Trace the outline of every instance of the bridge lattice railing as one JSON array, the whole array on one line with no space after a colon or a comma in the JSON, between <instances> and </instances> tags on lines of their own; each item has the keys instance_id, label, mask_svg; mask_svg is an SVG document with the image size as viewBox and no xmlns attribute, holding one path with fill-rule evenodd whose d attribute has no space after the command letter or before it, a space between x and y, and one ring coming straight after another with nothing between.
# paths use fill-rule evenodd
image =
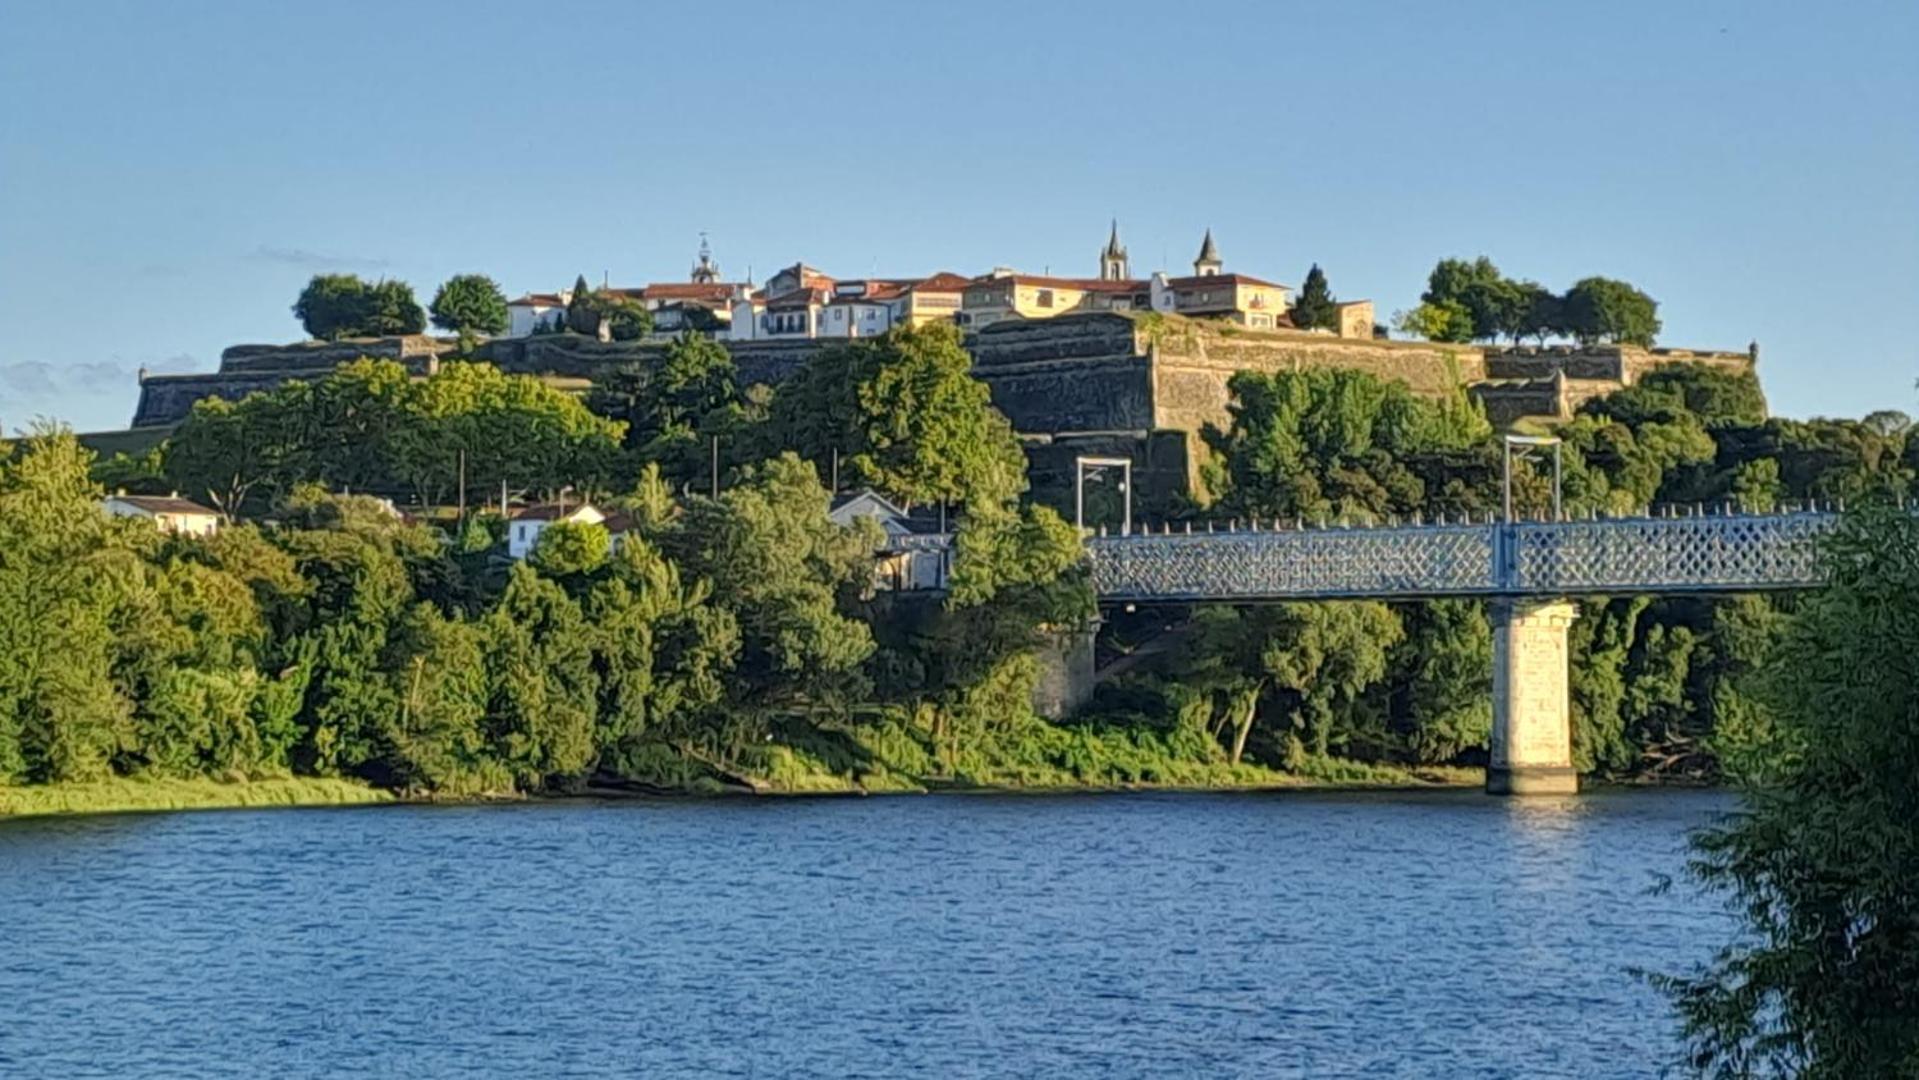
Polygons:
<instances>
[{"instance_id":1,"label":"bridge lattice railing","mask_svg":"<svg viewBox=\"0 0 1919 1080\"><path fill-rule=\"evenodd\" d=\"M1809 587L1818 584L1817 541L1837 520L1831 513L1793 513L1473 525L1431 525L1382 528L1108 536L1088 540L1093 585L1102 600L1121 601L1306 599L1345 598L1411 599L1447 596L1544 596L1617 593L1693 593L1766 591Z\"/></svg>"}]
</instances>

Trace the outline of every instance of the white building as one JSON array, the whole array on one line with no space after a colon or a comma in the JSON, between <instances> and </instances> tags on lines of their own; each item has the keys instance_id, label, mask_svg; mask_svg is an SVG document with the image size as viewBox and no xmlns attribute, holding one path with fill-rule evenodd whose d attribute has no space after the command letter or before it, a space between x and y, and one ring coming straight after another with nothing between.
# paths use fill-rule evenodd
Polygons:
<instances>
[{"instance_id":1,"label":"white building","mask_svg":"<svg viewBox=\"0 0 1919 1080\"><path fill-rule=\"evenodd\" d=\"M529 337L538 330L554 326L556 321L564 321L572 293L570 289L555 293L529 293L508 303L509 326L506 337Z\"/></svg>"},{"instance_id":2,"label":"white building","mask_svg":"<svg viewBox=\"0 0 1919 1080\"><path fill-rule=\"evenodd\" d=\"M164 496L130 495L121 490L103 500L104 511L116 517L136 517L151 520L160 530L178 535L208 536L220 528L221 517L216 511L180 497L177 492Z\"/></svg>"},{"instance_id":3,"label":"white building","mask_svg":"<svg viewBox=\"0 0 1919 1080\"><path fill-rule=\"evenodd\" d=\"M846 527L863 517L875 521L887 535L884 545L876 554L873 586L880 591L945 590L950 574L951 552L936 524L920 522L896 505L869 489L857 493L835 496L827 516L836 524Z\"/></svg>"},{"instance_id":4,"label":"white building","mask_svg":"<svg viewBox=\"0 0 1919 1080\"><path fill-rule=\"evenodd\" d=\"M621 514L603 512L588 502L569 506L557 503L531 505L514 511L510 516L507 543L509 557L515 560L523 559L533 551L545 530L556 523L585 524L600 524L607 529L615 544L630 530L630 522Z\"/></svg>"}]
</instances>

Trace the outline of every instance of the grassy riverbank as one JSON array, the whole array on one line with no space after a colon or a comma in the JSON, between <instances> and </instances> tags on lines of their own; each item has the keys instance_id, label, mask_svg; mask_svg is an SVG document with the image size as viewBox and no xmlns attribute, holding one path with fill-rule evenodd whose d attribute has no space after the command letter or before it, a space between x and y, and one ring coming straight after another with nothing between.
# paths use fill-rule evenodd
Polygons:
<instances>
[{"instance_id":1,"label":"grassy riverbank","mask_svg":"<svg viewBox=\"0 0 1919 1080\"><path fill-rule=\"evenodd\" d=\"M251 807L337 805L392 802L394 794L349 780L299 777L226 782L212 779L117 779L99 782L25 786L0 786L0 817Z\"/></svg>"}]
</instances>

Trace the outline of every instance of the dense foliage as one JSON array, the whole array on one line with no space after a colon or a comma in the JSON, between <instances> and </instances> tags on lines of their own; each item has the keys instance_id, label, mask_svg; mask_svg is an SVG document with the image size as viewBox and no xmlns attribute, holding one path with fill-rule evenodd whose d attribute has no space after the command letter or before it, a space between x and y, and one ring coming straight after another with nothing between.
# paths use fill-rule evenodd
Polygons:
<instances>
[{"instance_id":1,"label":"dense foliage","mask_svg":"<svg viewBox=\"0 0 1919 1080\"><path fill-rule=\"evenodd\" d=\"M504 293L490 277L480 274L461 274L448 279L437 290L429 307L433 325L468 338L497 335L507 331L509 324L509 314Z\"/></svg>"},{"instance_id":2,"label":"dense foliage","mask_svg":"<svg viewBox=\"0 0 1919 1080\"><path fill-rule=\"evenodd\" d=\"M1451 258L1441 260L1431 273L1419 306L1395 317L1397 330L1434 341L1459 343L1496 340L1503 335L1515 342L1531 337L1543 342L1550 337L1567 337L1584 344L1617 343L1650 346L1661 329L1656 300L1628 283L1600 277L1585 277L1560 296L1534 281L1508 279L1490 259L1482 255L1471 261Z\"/></svg>"},{"instance_id":3,"label":"dense foliage","mask_svg":"<svg viewBox=\"0 0 1919 1080\"><path fill-rule=\"evenodd\" d=\"M1787 1076L1822 1078L1919 1076L1919 782L1919 525L1906 513L1874 511L1845 522L1826 550L1829 587L1807 598L1782 631L1761 686L1766 718L1725 749L1727 763L1744 790L1744 812L1695 838L1694 873L1740 912L1750 936L1726 949L1708 969L1690 977L1661 979L1685 1018L1695 1071L1716 1077Z\"/></svg>"},{"instance_id":4,"label":"dense foliage","mask_svg":"<svg viewBox=\"0 0 1919 1080\"><path fill-rule=\"evenodd\" d=\"M1290 317L1294 326L1300 329L1321 329L1336 330L1338 322L1337 302L1330 290L1326 275L1316 262L1310 268L1302 283L1301 290L1290 311Z\"/></svg>"},{"instance_id":5,"label":"dense foliage","mask_svg":"<svg viewBox=\"0 0 1919 1080\"><path fill-rule=\"evenodd\" d=\"M294 381L236 402L210 397L199 402L165 446L161 467L175 488L232 515L269 508L303 482L314 482L332 489L410 497L427 504L456 500L463 474L468 493L482 498L500 491L546 493L570 486L582 491L606 490L618 464L619 424L594 415L575 398L530 376L506 375L487 364L445 363L431 376L415 380L400 363L364 359L343 366L315 382Z\"/></svg>"},{"instance_id":6,"label":"dense foliage","mask_svg":"<svg viewBox=\"0 0 1919 1080\"><path fill-rule=\"evenodd\" d=\"M399 280L384 280L370 284L352 274L325 274L313 276L291 309L311 337L326 340L422 333L426 326L427 316L416 300L411 286Z\"/></svg>"},{"instance_id":7,"label":"dense foliage","mask_svg":"<svg viewBox=\"0 0 1919 1080\"><path fill-rule=\"evenodd\" d=\"M1203 770L1218 756L1188 757L1153 742L1081 742L1032 715L1038 647L1092 614L1076 535L1052 511L1020 504L1019 450L1010 430L951 356L950 338L905 334L862 356L839 401L816 374L812 400L830 415L853 417L852 475L952 499L959 537L949 602L875 594L876 526L833 524L818 469L790 452L730 466L717 498L673 494L686 443L717 429L751 447L776 443L757 428L775 423L735 389L727 353L694 333L603 381L592 400L622 417L611 421L539 382L460 362L416 378L394 364L365 361L237 403L205 401L159 455L165 476L239 520L208 539L178 537L100 514L86 454L65 434L47 433L16 449L0 484L0 646L0 781L59 782L112 776L342 775L412 792L564 789L591 781L686 786L894 785L1142 770L1171 756ZM505 561L484 516L441 532L359 492L391 492L438 504L453 498L462 453L470 488L596 493L636 523L617 545L602 525L552 525L524 562ZM902 444L922 436L945 460ZM44 614L59 617L57 633L34 629Z\"/></svg>"}]
</instances>

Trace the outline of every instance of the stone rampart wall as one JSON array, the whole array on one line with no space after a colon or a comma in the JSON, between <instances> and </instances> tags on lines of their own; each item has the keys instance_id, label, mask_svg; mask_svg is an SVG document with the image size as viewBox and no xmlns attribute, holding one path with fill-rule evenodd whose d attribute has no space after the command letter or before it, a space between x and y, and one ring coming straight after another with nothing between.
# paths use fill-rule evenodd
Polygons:
<instances>
[{"instance_id":1,"label":"stone rampart wall","mask_svg":"<svg viewBox=\"0 0 1919 1080\"><path fill-rule=\"evenodd\" d=\"M1230 422L1228 382L1237 371L1279 372L1325 368L1363 371L1384 379L1402 382L1421 395L1449 393L1486 378L1483 356L1477 347L1344 339L1327 335L1296 332L1265 332L1188 323L1183 326L1169 326L1151 338L1155 427L1199 432L1208 423L1223 426Z\"/></svg>"},{"instance_id":2,"label":"stone rampart wall","mask_svg":"<svg viewBox=\"0 0 1919 1080\"><path fill-rule=\"evenodd\" d=\"M246 344L231 346L222 352L220 373L329 371L338 366L362 357L392 360L424 360L452 354L457 348L457 341L424 335L406 335L389 337L345 340L334 342L311 341L280 345Z\"/></svg>"}]
</instances>

